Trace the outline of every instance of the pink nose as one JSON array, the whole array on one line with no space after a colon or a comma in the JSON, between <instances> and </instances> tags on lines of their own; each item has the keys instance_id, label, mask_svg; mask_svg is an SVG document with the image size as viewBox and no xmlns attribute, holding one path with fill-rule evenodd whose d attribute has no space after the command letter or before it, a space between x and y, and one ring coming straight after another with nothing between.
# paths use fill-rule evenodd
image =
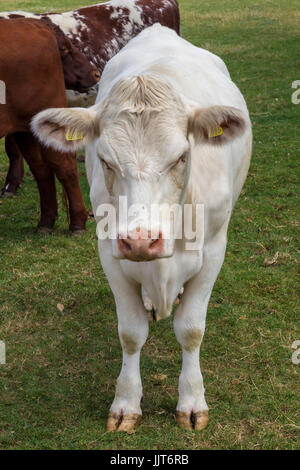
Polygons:
<instances>
[{"instance_id":1,"label":"pink nose","mask_svg":"<svg viewBox=\"0 0 300 470\"><path fill-rule=\"evenodd\" d=\"M134 261L147 261L155 259L162 252L163 248L163 240L162 235L163 234L159 233L158 238L151 238L151 232L147 232L138 230L134 233L134 237L128 234L126 238L122 238L118 237L118 247L121 253L128 259Z\"/></svg>"}]
</instances>

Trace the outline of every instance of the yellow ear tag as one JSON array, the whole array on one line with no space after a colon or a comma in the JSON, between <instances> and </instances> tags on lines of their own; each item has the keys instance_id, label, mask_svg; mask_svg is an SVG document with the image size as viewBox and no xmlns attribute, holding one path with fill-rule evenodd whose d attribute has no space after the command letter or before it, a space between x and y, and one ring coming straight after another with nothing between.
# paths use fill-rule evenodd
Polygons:
<instances>
[{"instance_id":1,"label":"yellow ear tag","mask_svg":"<svg viewBox=\"0 0 300 470\"><path fill-rule=\"evenodd\" d=\"M65 137L65 139L68 141L76 141L83 140L83 136L80 132L75 129L70 129L66 132Z\"/></svg>"},{"instance_id":2,"label":"yellow ear tag","mask_svg":"<svg viewBox=\"0 0 300 470\"><path fill-rule=\"evenodd\" d=\"M220 125L214 132L209 135L209 138L211 138L219 136L223 134L223 129Z\"/></svg>"}]
</instances>

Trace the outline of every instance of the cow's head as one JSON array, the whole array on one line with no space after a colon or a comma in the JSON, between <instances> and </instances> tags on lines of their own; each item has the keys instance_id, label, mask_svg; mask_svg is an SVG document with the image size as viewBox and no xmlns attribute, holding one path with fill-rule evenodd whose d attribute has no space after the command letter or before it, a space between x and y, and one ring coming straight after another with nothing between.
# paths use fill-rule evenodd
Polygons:
<instances>
[{"instance_id":1,"label":"cow's head","mask_svg":"<svg viewBox=\"0 0 300 470\"><path fill-rule=\"evenodd\" d=\"M85 92L99 81L101 75L99 70L92 66L85 55L83 54L65 37L62 41L58 42L63 68L66 88L76 90L80 92Z\"/></svg>"},{"instance_id":2,"label":"cow's head","mask_svg":"<svg viewBox=\"0 0 300 470\"><path fill-rule=\"evenodd\" d=\"M234 107L212 106L204 109L190 103L166 82L154 74L123 79L116 84L104 102L88 109L77 108L69 109L52 109L41 112L33 120L32 127L34 132L44 144L52 146L61 151L73 151L88 142L94 141L97 157L101 163L104 174L106 186L112 202L120 212L119 197L126 196L129 211L128 224L125 232L123 226L117 226L117 239L112 241L114 257L137 261L143 261L172 256L174 249L174 238L182 220L176 220L177 214L173 210L174 205L182 205L185 199L189 177L191 159L190 146L190 134L195 141L211 145L222 145L244 132L245 120L242 112ZM173 222L167 238L165 234L165 220ZM145 210L130 211L132 207L138 207ZM153 207L156 212L153 218Z\"/></svg>"},{"instance_id":3,"label":"cow's head","mask_svg":"<svg viewBox=\"0 0 300 470\"><path fill-rule=\"evenodd\" d=\"M72 43L58 26L53 23L48 17L43 17L43 21L46 22L55 34L62 62L64 76L66 88L81 92L85 92L99 81L101 75L99 70L96 67L92 66L87 57L76 47Z\"/></svg>"}]
</instances>

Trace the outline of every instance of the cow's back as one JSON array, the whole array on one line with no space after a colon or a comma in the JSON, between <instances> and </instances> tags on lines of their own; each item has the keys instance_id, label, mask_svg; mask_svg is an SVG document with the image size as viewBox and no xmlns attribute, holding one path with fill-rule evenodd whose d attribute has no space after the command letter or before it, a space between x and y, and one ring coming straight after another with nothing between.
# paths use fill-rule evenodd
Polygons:
<instances>
[{"instance_id":1,"label":"cow's back","mask_svg":"<svg viewBox=\"0 0 300 470\"><path fill-rule=\"evenodd\" d=\"M151 26L156 22L175 30L179 35L180 31L180 21L179 10L177 0L111 0L111 1L85 7L72 11L61 14L49 13L51 14L42 14L41 18L46 17L59 27L80 51L84 53L89 60L102 71L108 60L116 54L134 37L139 34L142 30Z\"/></svg>"},{"instance_id":2,"label":"cow's back","mask_svg":"<svg viewBox=\"0 0 300 470\"><path fill-rule=\"evenodd\" d=\"M208 51L194 46L177 35L174 31L157 24L141 33L123 48L118 55L112 58L107 65L103 74L97 101L105 98L115 83L121 79L132 76L155 71L160 77L164 77L181 93L187 98L192 100L202 106L208 106L213 104L238 106L248 112L244 99L235 84L231 81L229 73L223 61L217 56Z\"/></svg>"},{"instance_id":3,"label":"cow's back","mask_svg":"<svg viewBox=\"0 0 300 470\"><path fill-rule=\"evenodd\" d=\"M225 106L233 106L243 111L247 125L247 131L238 139L228 145L218 147L206 144L195 145L191 140L192 152L192 170L188 192L192 199L205 204L207 208L211 208L211 202L207 197L213 193L209 190L213 185L215 189L213 205L219 199L221 208L228 200L231 208L236 200L243 184L250 162L252 136L249 116L246 103L239 89L232 81L224 63L220 58L206 50L194 46L177 35L174 31L157 24L145 30L127 44L118 54L109 61L103 73L96 102L101 103L109 94L115 84L126 77L150 73L166 79L184 98L185 103L204 108L216 105Z\"/></svg>"}]
</instances>

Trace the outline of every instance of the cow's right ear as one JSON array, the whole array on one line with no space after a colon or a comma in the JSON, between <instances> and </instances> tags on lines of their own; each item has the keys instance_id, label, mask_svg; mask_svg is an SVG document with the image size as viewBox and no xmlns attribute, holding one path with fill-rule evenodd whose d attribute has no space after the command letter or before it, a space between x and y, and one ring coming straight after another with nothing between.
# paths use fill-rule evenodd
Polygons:
<instances>
[{"instance_id":1,"label":"cow's right ear","mask_svg":"<svg viewBox=\"0 0 300 470\"><path fill-rule=\"evenodd\" d=\"M82 108L50 108L39 113L32 119L31 128L34 134L40 141L44 145L61 152L74 152L99 135L99 130L100 120L97 119L98 113L93 107L88 109Z\"/></svg>"}]
</instances>

